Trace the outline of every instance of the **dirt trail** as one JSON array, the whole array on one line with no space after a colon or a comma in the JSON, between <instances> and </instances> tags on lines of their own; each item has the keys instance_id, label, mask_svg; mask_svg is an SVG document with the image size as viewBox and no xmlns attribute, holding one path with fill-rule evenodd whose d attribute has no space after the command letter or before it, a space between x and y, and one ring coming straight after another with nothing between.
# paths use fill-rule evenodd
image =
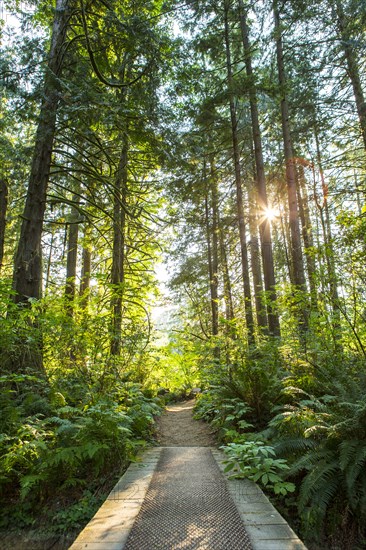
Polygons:
<instances>
[{"instance_id":1,"label":"dirt trail","mask_svg":"<svg viewBox=\"0 0 366 550\"><path fill-rule=\"evenodd\" d=\"M209 425L202 421L193 420L193 409L195 401L194 399L184 402L168 405L165 411L158 421L157 426L157 442L159 446L176 447L184 447L199 446L203 447L216 446L216 442L214 437L214 433Z\"/></svg>"}]
</instances>

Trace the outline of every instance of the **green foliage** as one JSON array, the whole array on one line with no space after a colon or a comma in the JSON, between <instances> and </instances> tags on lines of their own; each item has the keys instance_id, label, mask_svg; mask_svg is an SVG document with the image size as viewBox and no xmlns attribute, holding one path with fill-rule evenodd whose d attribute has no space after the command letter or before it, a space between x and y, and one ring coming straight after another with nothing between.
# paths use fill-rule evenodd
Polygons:
<instances>
[{"instance_id":1,"label":"green foliage","mask_svg":"<svg viewBox=\"0 0 366 550\"><path fill-rule=\"evenodd\" d=\"M73 319L65 311L63 299L50 294L40 301L31 301L23 307L16 306L9 297L12 293L7 282L2 282L0 290L0 312L1 366L0 387L0 500L3 511L1 528L22 527L34 524L44 505L57 497L62 502L67 494L75 495L67 510L59 510L60 516L56 518L59 531L79 526L95 511L98 502L84 493L86 485L112 472L121 472L153 433L154 419L161 411L160 402L152 392L148 393L138 381L145 378L141 366L144 362L143 344L144 334L130 339L126 330L126 344L120 358L109 357L108 340L109 320L106 315L95 315L102 310L90 301L90 312L76 310ZM43 349L44 373L37 372L33 359L37 354L41 344ZM140 322L137 315L133 322L136 331Z\"/></svg>"},{"instance_id":2,"label":"green foliage","mask_svg":"<svg viewBox=\"0 0 366 550\"><path fill-rule=\"evenodd\" d=\"M331 527L331 517L352 518L353 522L363 522L366 517L366 405L364 392L365 376L362 366L357 371L354 365L345 363L337 372L332 369L325 381L325 368L320 371L318 380L314 380L313 388L319 395L310 394L299 387L287 385L284 392L292 398L292 403L285 406L284 410L273 418L271 426L275 433L276 443L276 452L286 456L292 461L289 475L300 482L298 505L305 531L320 536L324 529L333 530L335 526Z\"/></svg>"},{"instance_id":3,"label":"green foliage","mask_svg":"<svg viewBox=\"0 0 366 550\"><path fill-rule=\"evenodd\" d=\"M147 383L153 387L161 390L165 389L171 392L185 392L182 394L189 394L192 388L200 385L200 377L198 365L199 359L196 346L183 331L177 330L174 333L170 332L172 321L169 311L159 318L159 329L156 333L154 342L150 350L150 361L151 365L147 377ZM163 316L167 317L165 320Z\"/></svg>"},{"instance_id":4,"label":"green foliage","mask_svg":"<svg viewBox=\"0 0 366 550\"><path fill-rule=\"evenodd\" d=\"M231 342L228 354L231 355L232 361L229 365L220 363L209 362L204 366L203 377L204 382L208 383L212 389L202 403L206 402L209 409L210 400L217 412L212 411L212 415L219 414L225 399L232 400L237 400L237 409L234 401L229 406L235 418L232 418L234 424L239 421L246 420L261 430L272 417L272 408L281 401L282 380L286 372L285 363L276 345L276 341L263 339L256 348L248 350L239 339ZM240 411L241 406L245 406L246 410ZM226 405L223 405L223 409L227 414ZM210 420L209 411L206 419Z\"/></svg>"},{"instance_id":5,"label":"green foliage","mask_svg":"<svg viewBox=\"0 0 366 550\"><path fill-rule=\"evenodd\" d=\"M101 505L103 498L98 497L89 490L85 490L83 493L82 498L70 506L55 513L52 517L52 524L51 531L55 533L66 533L73 529L81 529L95 513Z\"/></svg>"},{"instance_id":6,"label":"green foliage","mask_svg":"<svg viewBox=\"0 0 366 550\"><path fill-rule=\"evenodd\" d=\"M239 398L231 397L233 398L225 397L221 387L213 387L213 388L199 395L196 402L194 418L209 421L216 428L222 430L225 439L231 435L229 434L237 429L242 431L252 427L252 424L248 423L246 419L251 410L249 406Z\"/></svg>"},{"instance_id":7,"label":"green foliage","mask_svg":"<svg viewBox=\"0 0 366 550\"><path fill-rule=\"evenodd\" d=\"M233 477L238 478L247 478L262 485L271 490L276 494L286 496L288 492L295 492L295 486L293 483L284 481L283 476L290 469L285 459L277 458L274 448L259 441L248 441L240 443L231 443L225 446L221 447L229 458L223 462L227 465L225 469L226 472L233 472Z\"/></svg>"},{"instance_id":8,"label":"green foliage","mask_svg":"<svg viewBox=\"0 0 366 550\"><path fill-rule=\"evenodd\" d=\"M115 384L111 390L111 394L120 404L121 409L125 411L128 416L131 420L131 429L133 433L142 437L149 438L152 434L154 423L154 417L161 414L161 402L158 397L149 396L149 392L143 391L141 385L133 382L126 381L124 384Z\"/></svg>"},{"instance_id":9,"label":"green foliage","mask_svg":"<svg viewBox=\"0 0 366 550\"><path fill-rule=\"evenodd\" d=\"M122 469L151 435L155 416L160 414L161 409L156 398L145 396L140 385L127 381L116 384L108 397L104 393L82 391L79 405L67 404L64 395L54 387L44 387L44 381L33 376L17 375L5 375L0 380L6 391L1 392L2 432L0 436L0 498L6 511L2 527L6 527L6 521L13 525L15 520L8 501L14 502L19 499L19 506L23 511L18 518L22 526L30 521L42 503L54 494L62 495L69 490L80 492L86 484L88 479L96 479L116 469ZM96 503L87 504L88 499L85 495L80 502L75 503L68 511L60 512L60 522L65 530L75 521L76 526L95 509ZM91 400L84 400L87 394L93 396ZM34 508L27 508L31 502Z\"/></svg>"},{"instance_id":10,"label":"green foliage","mask_svg":"<svg viewBox=\"0 0 366 550\"><path fill-rule=\"evenodd\" d=\"M246 477L266 487L275 495L287 498L281 500L281 506L296 506L301 522L300 528L302 535L309 540L321 540L325 536L336 538L340 536L338 527L341 522L352 530L359 530L361 540L366 513L366 408L364 390L366 383L363 361L356 356L342 354L330 356L323 350L313 347L307 358L297 347L282 345L272 357L276 360L274 369L269 361L269 371L275 374L272 387L270 377L264 377L261 383L267 390L263 401L267 410L265 417L267 422L255 423L257 416L244 397L252 394L248 392L249 382L238 380L238 372L245 373L255 366L259 373L269 355L265 353L252 356L245 354L241 365L243 369L232 373L232 378L224 378L220 372L221 385L217 384L198 396L195 412L196 416L210 422L221 430L221 436L227 444L224 449L228 457L227 470L240 477ZM260 433L251 432L253 425L263 428Z\"/></svg>"},{"instance_id":11,"label":"green foliage","mask_svg":"<svg viewBox=\"0 0 366 550\"><path fill-rule=\"evenodd\" d=\"M21 498L31 498L36 501L47 494L53 487L71 486L82 482L88 468L93 476L101 474L115 460L122 465L134 445L129 438L131 434L129 427L132 421L127 415L119 412L113 403L100 402L89 407L84 411L68 406L56 411L58 415L43 419L38 416L28 417L14 435L5 439L2 444L1 469L3 473L2 492L6 491L10 483L19 483Z\"/></svg>"}]
</instances>

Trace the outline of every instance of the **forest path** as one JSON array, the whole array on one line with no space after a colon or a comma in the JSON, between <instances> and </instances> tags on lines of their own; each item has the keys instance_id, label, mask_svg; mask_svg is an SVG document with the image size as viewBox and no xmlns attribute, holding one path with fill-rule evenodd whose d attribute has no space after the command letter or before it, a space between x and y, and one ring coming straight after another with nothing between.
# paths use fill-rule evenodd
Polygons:
<instances>
[{"instance_id":1,"label":"forest path","mask_svg":"<svg viewBox=\"0 0 366 550\"><path fill-rule=\"evenodd\" d=\"M187 401L171 404L166 407L166 410L157 421L157 443L163 447L189 447L193 446L206 447L212 447L216 445L216 441L211 427L206 423L200 420L193 420L193 411L195 400L192 399Z\"/></svg>"},{"instance_id":2,"label":"forest path","mask_svg":"<svg viewBox=\"0 0 366 550\"><path fill-rule=\"evenodd\" d=\"M165 447L161 449L160 457L140 511L134 523L124 548L126 550L171 550L175 549L204 550L253 550L243 522L231 496L223 476L210 449L206 447L187 447Z\"/></svg>"},{"instance_id":3,"label":"forest path","mask_svg":"<svg viewBox=\"0 0 366 550\"><path fill-rule=\"evenodd\" d=\"M262 492L251 480L228 480L223 474L223 453L215 447L215 440L211 429L207 424L193 419L194 400L169 405L158 421L157 431L158 447L152 447L143 452L139 461L132 463L96 514L69 549L72 550L307 550L302 543Z\"/></svg>"}]
</instances>

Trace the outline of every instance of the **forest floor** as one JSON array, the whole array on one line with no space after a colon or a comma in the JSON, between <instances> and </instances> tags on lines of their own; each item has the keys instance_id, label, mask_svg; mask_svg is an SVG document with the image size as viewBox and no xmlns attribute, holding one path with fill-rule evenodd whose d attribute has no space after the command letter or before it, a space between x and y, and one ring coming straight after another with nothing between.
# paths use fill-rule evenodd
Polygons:
<instances>
[{"instance_id":1,"label":"forest floor","mask_svg":"<svg viewBox=\"0 0 366 550\"><path fill-rule=\"evenodd\" d=\"M159 446L173 447L177 446L182 447L188 447L192 446L207 447L215 446L216 442L212 427L208 424L200 420L193 420L193 409L195 402L194 398L192 400L171 404L167 406L166 410L158 420L156 441Z\"/></svg>"}]
</instances>

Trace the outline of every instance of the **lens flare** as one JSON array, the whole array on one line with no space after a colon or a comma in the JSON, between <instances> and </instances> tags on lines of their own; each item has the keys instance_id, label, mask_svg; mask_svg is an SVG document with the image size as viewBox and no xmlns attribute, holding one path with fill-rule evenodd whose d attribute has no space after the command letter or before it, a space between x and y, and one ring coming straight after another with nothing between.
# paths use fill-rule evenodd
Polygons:
<instances>
[{"instance_id":1,"label":"lens flare","mask_svg":"<svg viewBox=\"0 0 366 550\"><path fill-rule=\"evenodd\" d=\"M280 214L278 209L273 207L268 207L264 209L263 216L266 219L271 222L278 218Z\"/></svg>"}]
</instances>

